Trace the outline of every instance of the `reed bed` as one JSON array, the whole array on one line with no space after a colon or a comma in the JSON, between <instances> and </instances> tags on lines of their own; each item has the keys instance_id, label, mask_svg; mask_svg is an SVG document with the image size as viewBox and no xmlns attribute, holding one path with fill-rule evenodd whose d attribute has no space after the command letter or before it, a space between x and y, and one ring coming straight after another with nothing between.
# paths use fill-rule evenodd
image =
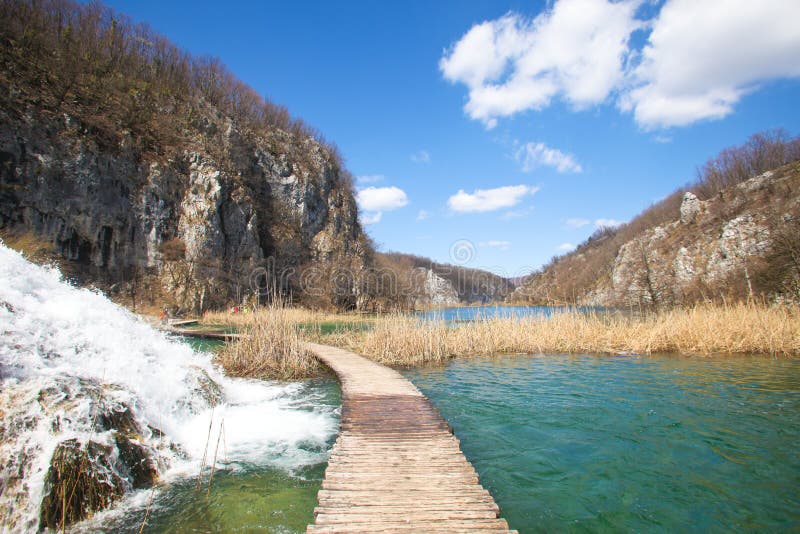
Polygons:
<instances>
[{"instance_id":1,"label":"reed bed","mask_svg":"<svg viewBox=\"0 0 800 534\"><path fill-rule=\"evenodd\" d=\"M299 308L292 308L279 301L266 307L260 307L253 310L243 307L237 313L233 313L229 310L225 311L209 311L204 314L201 321L204 326L217 327L224 326L249 327L262 321L267 316L278 312L281 317L294 324L303 325L312 325L328 323L357 322L368 322L374 320L374 316L366 316L362 314L350 313L335 313Z\"/></svg>"},{"instance_id":2,"label":"reed bed","mask_svg":"<svg viewBox=\"0 0 800 534\"><path fill-rule=\"evenodd\" d=\"M764 354L792 357L800 356L800 313L795 307L743 303L730 305L705 305L671 310L639 317L610 313L590 313L568 310L555 311L549 316L488 319L454 326L403 316L384 317L376 321L372 329L360 332L338 332L318 340L353 350L382 363L393 365L413 365L465 356L519 353L531 354L550 353L602 353L609 354L632 353L644 354L661 353L677 353L701 356L725 354Z\"/></svg>"},{"instance_id":3,"label":"reed bed","mask_svg":"<svg viewBox=\"0 0 800 534\"><path fill-rule=\"evenodd\" d=\"M216 360L229 375L243 377L284 380L306 378L323 374L323 368L313 356L304 348L298 325L298 317L302 316L297 310L275 306L246 314L229 314L231 319L224 322L203 324L218 324L235 325L242 337L232 343L228 343L216 354Z\"/></svg>"},{"instance_id":4,"label":"reed bed","mask_svg":"<svg viewBox=\"0 0 800 534\"><path fill-rule=\"evenodd\" d=\"M771 306L760 303L706 304L637 316L631 314L554 309L549 316L487 319L453 325L401 314L367 317L351 314L335 314L275 306L244 314L217 313L208 315L202 322L207 325L235 325L245 337L223 348L217 359L229 373L236 376L290 379L314 376L323 372L321 367L303 347L303 341L312 341L346 348L387 365L408 366L447 361L451 358L498 354L587 353L624 354L676 353L699 356L727 354L762 354L786 357L800 357L800 309L793 306Z\"/></svg>"}]
</instances>

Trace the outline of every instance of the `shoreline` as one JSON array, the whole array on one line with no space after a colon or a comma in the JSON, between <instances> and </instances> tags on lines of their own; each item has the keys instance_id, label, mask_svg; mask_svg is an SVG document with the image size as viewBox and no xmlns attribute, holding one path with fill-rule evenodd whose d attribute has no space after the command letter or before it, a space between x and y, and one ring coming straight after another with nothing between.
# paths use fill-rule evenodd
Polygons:
<instances>
[{"instance_id":1,"label":"shoreline","mask_svg":"<svg viewBox=\"0 0 800 534\"><path fill-rule=\"evenodd\" d=\"M584 354L614 356L666 354L697 358L743 355L780 358L800 358L800 309L794 306L740 303L727 305L706 304L637 316L615 313L585 312L572 309L554 309L547 316L501 317L454 323L424 320L414 316L396 314L364 318L292 308L270 307L247 314L215 313L199 323L203 327L235 326L242 338L223 347L215 358L230 374L254 378L289 379L316 376L320 371L319 366L303 347L304 342L321 343L352 351L379 363L402 369L455 359L499 355L573 355Z\"/></svg>"}]
</instances>

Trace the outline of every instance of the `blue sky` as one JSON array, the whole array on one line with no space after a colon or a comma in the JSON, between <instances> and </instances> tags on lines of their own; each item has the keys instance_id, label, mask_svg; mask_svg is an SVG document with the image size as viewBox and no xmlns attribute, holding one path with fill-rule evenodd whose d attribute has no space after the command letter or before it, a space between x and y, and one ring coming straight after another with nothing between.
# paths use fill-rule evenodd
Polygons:
<instances>
[{"instance_id":1,"label":"blue sky","mask_svg":"<svg viewBox=\"0 0 800 534\"><path fill-rule=\"evenodd\" d=\"M642 1L570 0L515 2L487 1L219 2L194 1L112 0L106 4L152 27L189 52L217 56L243 81L305 120L338 145L356 181L366 229L382 250L414 253L449 262L456 243L471 245L467 266L486 268L512 276L526 274L589 236L599 225L624 221L695 177L695 169L723 148L744 142L753 132L782 127L792 135L800 133L800 28L800 3L783 0L692 0Z\"/></svg>"}]
</instances>

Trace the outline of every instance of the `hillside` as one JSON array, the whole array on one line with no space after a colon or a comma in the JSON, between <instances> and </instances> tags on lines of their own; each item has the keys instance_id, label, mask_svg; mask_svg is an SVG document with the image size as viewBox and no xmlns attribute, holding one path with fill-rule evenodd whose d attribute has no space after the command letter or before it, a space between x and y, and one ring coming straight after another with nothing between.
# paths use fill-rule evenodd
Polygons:
<instances>
[{"instance_id":1,"label":"hillside","mask_svg":"<svg viewBox=\"0 0 800 534\"><path fill-rule=\"evenodd\" d=\"M658 307L721 299L731 300L761 297L772 299L797 299L800 294L800 138L791 139L782 132L755 134L744 145L726 150L700 168L697 182L675 192L646 210L630 222L617 228L602 228L572 252L554 259L527 279L507 300L530 303L576 303L592 305Z\"/></svg>"},{"instance_id":2,"label":"hillside","mask_svg":"<svg viewBox=\"0 0 800 534\"><path fill-rule=\"evenodd\" d=\"M181 309L197 311L279 291L300 300L307 298L320 305L354 308L359 303L358 274L369 266L371 247L358 221L351 180L335 148L283 108L265 100L233 76L214 58L192 58L159 35L96 3L82 5L66 1L7 0L0 4L0 229L6 238L38 240L50 247L76 281L97 285L135 304L165 302ZM353 273L348 284L334 286L327 275L337 268ZM314 268L314 288L304 286L299 273Z\"/></svg>"},{"instance_id":3,"label":"hillside","mask_svg":"<svg viewBox=\"0 0 800 534\"><path fill-rule=\"evenodd\" d=\"M375 266L390 279L395 281L390 286L399 297L394 304L400 307L411 308L441 307L462 304L482 304L494 302L502 302L514 289L513 282L487 271L436 262L428 258L404 253L391 252L376 254ZM384 307L388 304L384 295Z\"/></svg>"}]
</instances>

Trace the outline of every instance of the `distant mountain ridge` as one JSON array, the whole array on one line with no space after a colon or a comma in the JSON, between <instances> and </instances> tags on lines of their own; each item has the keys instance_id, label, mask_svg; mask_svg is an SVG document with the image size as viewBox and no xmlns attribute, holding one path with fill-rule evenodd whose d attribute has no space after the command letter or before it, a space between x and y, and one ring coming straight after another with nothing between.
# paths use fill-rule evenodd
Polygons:
<instances>
[{"instance_id":1,"label":"distant mountain ridge","mask_svg":"<svg viewBox=\"0 0 800 534\"><path fill-rule=\"evenodd\" d=\"M423 308L453 306L461 304L483 304L503 302L511 293L515 286L511 281L491 272L457 265L440 263L421 256L394 252L380 252L375 255L375 266L381 272L388 275L394 281L391 285L395 288L399 299L395 304L401 303L405 308ZM384 302L381 306L392 305Z\"/></svg>"},{"instance_id":2,"label":"distant mountain ridge","mask_svg":"<svg viewBox=\"0 0 800 534\"><path fill-rule=\"evenodd\" d=\"M650 207L630 222L617 228L602 228L572 252L553 259L549 264L530 276L508 297L508 301L541 304L581 304L603 306L663 307L707 300L761 298L773 300L800 299L800 138L790 138L783 131L773 131L754 135L744 145L727 149L700 169L698 180Z\"/></svg>"}]
</instances>

